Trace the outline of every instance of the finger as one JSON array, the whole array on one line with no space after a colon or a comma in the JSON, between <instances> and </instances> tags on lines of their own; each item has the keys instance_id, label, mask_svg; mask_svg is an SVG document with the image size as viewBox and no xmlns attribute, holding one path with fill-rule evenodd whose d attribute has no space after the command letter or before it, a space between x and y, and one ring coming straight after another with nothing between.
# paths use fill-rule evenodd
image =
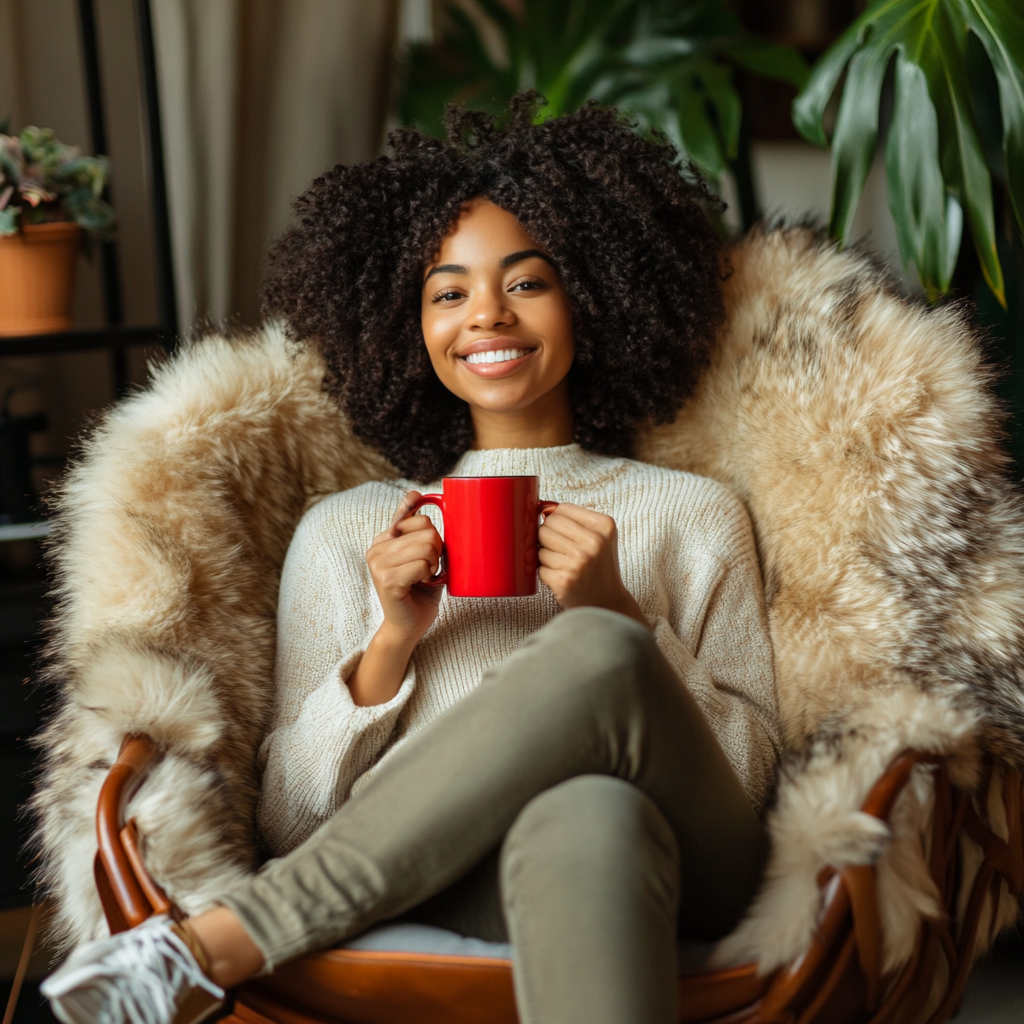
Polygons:
<instances>
[{"instance_id":1,"label":"finger","mask_svg":"<svg viewBox=\"0 0 1024 1024\"><path fill-rule=\"evenodd\" d=\"M440 553L428 537L413 535L393 539L391 543L384 545L374 554L373 561L374 566L382 570L397 567L418 559L426 559L436 562Z\"/></svg>"},{"instance_id":2,"label":"finger","mask_svg":"<svg viewBox=\"0 0 1024 1024\"><path fill-rule=\"evenodd\" d=\"M391 539L395 536L389 527L387 530L374 536L368 549L368 552L377 546Z\"/></svg>"},{"instance_id":3,"label":"finger","mask_svg":"<svg viewBox=\"0 0 1024 1024\"><path fill-rule=\"evenodd\" d=\"M559 517L552 515L547 522L538 530L538 537L544 545L559 550L566 550L570 547L578 547L585 544L589 546L603 543L606 538L603 534L567 517Z\"/></svg>"},{"instance_id":4,"label":"finger","mask_svg":"<svg viewBox=\"0 0 1024 1024\"><path fill-rule=\"evenodd\" d=\"M409 490L397 507L389 525L389 531L393 531L399 523L406 519L410 514L415 503L421 496L420 492L413 490Z\"/></svg>"},{"instance_id":5,"label":"finger","mask_svg":"<svg viewBox=\"0 0 1024 1024\"><path fill-rule=\"evenodd\" d=\"M542 567L539 571L538 575L540 582L550 588L557 598L563 593L565 581L561 573L553 569Z\"/></svg>"},{"instance_id":6,"label":"finger","mask_svg":"<svg viewBox=\"0 0 1024 1024\"><path fill-rule=\"evenodd\" d=\"M394 528L394 536L407 536L424 534L428 536L439 554L443 551L443 540L430 519L422 515L413 515L397 524Z\"/></svg>"},{"instance_id":7,"label":"finger","mask_svg":"<svg viewBox=\"0 0 1024 1024\"><path fill-rule=\"evenodd\" d=\"M407 519L400 521L374 537L368 551L382 544L386 544L403 535L432 528L430 521L425 516L412 516Z\"/></svg>"},{"instance_id":8,"label":"finger","mask_svg":"<svg viewBox=\"0 0 1024 1024\"><path fill-rule=\"evenodd\" d=\"M432 521L428 516L421 514L413 514L395 524L394 531L398 534L407 534L418 531L435 529Z\"/></svg>"},{"instance_id":9,"label":"finger","mask_svg":"<svg viewBox=\"0 0 1024 1024\"><path fill-rule=\"evenodd\" d=\"M563 570L569 567L573 563L567 554L553 551L543 548L538 551L538 558L541 566L551 569L559 570Z\"/></svg>"},{"instance_id":10,"label":"finger","mask_svg":"<svg viewBox=\"0 0 1024 1024\"><path fill-rule=\"evenodd\" d=\"M616 534L616 525L612 518L600 514L592 513L585 518L581 516L552 513L544 525L571 539L579 540L586 536L607 539Z\"/></svg>"},{"instance_id":11,"label":"finger","mask_svg":"<svg viewBox=\"0 0 1024 1024\"><path fill-rule=\"evenodd\" d=\"M595 530L607 529L607 524L614 525L614 521L611 517L587 508L569 503L560 503L555 510L548 514L548 520L554 517L564 517L583 526L587 526Z\"/></svg>"},{"instance_id":12,"label":"finger","mask_svg":"<svg viewBox=\"0 0 1024 1024\"><path fill-rule=\"evenodd\" d=\"M552 528L543 525L538 532L538 537L540 544L540 550L547 550L567 554L578 549L579 541L575 538L568 537Z\"/></svg>"}]
</instances>

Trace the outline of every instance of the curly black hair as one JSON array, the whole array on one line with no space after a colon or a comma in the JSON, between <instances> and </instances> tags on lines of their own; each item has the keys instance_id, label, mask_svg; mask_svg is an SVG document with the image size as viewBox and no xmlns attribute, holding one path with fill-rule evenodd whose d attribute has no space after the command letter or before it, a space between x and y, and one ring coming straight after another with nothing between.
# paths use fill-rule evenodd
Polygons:
<instances>
[{"instance_id":1,"label":"curly black hair","mask_svg":"<svg viewBox=\"0 0 1024 1024\"><path fill-rule=\"evenodd\" d=\"M721 241L707 214L718 203L664 137L643 138L617 111L591 104L571 114L537 124L534 117L542 98L528 92L515 97L503 118L450 107L445 142L402 128L389 133L390 155L325 172L294 204L300 220L271 246L263 295L265 314L282 320L290 336L320 349L329 370L324 385L346 412L357 435L388 458L408 478L425 482L441 476L474 441L469 407L440 384L428 357L419 324L423 271L468 200L483 196L515 216L525 230L554 260L572 304L575 354L569 380L576 442L598 453L629 455L635 427L643 421L669 422L691 390L706 360L713 334L724 314L720 291Z\"/></svg>"}]
</instances>

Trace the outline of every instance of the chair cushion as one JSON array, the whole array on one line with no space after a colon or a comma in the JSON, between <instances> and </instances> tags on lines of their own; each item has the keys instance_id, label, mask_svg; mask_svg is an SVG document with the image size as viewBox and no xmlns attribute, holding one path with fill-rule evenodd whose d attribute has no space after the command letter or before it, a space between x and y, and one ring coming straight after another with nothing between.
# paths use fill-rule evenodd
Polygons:
<instances>
[{"instance_id":1,"label":"chair cushion","mask_svg":"<svg viewBox=\"0 0 1024 1024\"><path fill-rule=\"evenodd\" d=\"M249 983L238 991L233 1014L224 1024L448 1024L517 1024L509 945L468 938L431 926L404 923L383 925L338 948L305 956L281 966L271 975ZM758 976L755 965L715 970L698 968L711 949L711 944L685 943L680 945L679 1024L688 1024L730 1018L753 1006L766 992L771 978Z\"/></svg>"},{"instance_id":2,"label":"chair cushion","mask_svg":"<svg viewBox=\"0 0 1024 1024\"><path fill-rule=\"evenodd\" d=\"M481 957L510 960L512 955L511 943L489 942L481 939L463 936L457 933L430 925L408 922L397 922L380 925L343 944L340 948L352 950L391 952L424 953L454 956Z\"/></svg>"},{"instance_id":3,"label":"chair cushion","mask_svg":"<svg viewBox=\"0 0 1024 1024\"><path fill-rule=\"evenodd\" d=\"M463 936L457 933L433 926L409 922L390 922L375 927L338 947L347 950L416 953L512 960L512 948L510 943L491 942L476 938ZM706 968L715 947L714 943L688 940L679 943L677 952L680 977L700 973Z\"/></svg>"}]
</instances>

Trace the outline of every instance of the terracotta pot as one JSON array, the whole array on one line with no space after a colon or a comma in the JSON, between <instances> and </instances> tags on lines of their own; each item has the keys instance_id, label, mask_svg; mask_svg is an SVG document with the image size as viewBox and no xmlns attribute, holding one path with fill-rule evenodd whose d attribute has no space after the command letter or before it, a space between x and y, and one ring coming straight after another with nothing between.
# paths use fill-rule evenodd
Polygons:
<instances>
[{"instance_id":1,"label":"terracotta pot","mask_svg":"<svg viewBox=\"0 0 1024 1024\"><path fill-rule=\"evenodd\" d=\"M67 330L72 326L71 306L82 229L75 223L57 222L37 225L26 225L14 236L0 237L0 336L39 334Z\"/></svg>"}]
</instances>

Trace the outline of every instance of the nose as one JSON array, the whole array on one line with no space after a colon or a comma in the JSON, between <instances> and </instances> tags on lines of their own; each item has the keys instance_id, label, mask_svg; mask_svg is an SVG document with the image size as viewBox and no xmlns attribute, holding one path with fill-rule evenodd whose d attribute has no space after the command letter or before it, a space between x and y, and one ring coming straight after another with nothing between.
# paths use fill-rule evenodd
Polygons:
<instances>
[{"instance_id":1,"label":"nose","mask_svg":"<svg viewBox=\"0 0 1024 1024\"><path fill-rule=\"evenodd\" d=\"M481 287L473 290L469 314L470 329L490 330L501 327L507 327L515 322L515 316L505 300L505 293L502 288L490 287Z\"/></svg>"}]
</instances>

